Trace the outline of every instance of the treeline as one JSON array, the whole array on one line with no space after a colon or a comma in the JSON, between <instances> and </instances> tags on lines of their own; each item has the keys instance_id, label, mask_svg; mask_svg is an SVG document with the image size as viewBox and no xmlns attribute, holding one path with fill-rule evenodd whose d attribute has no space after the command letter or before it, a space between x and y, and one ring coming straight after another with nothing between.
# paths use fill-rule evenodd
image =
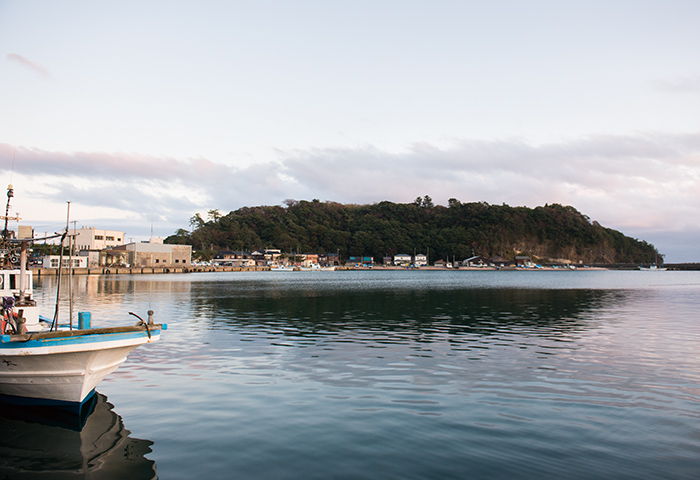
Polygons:
<instances>
[{"instance_id":1,"label":"treeline","mask_svg":"<svg viewBox=\"0 0 700 480\"><path fill-rule=\"evenodd\" d=\"M529 255L541 261L565 261L591 263L655 263L658 253L654 246L598 224L572 207L553 204L534 208L493 205L484 202L464 203L451 198L447 207L434 204L428 195L407 204L394 203L386 201L369 205L343 204L332 202L286 200L285 206L245 207L224 215L217 210L210 210L206 220L197 214L190 219L191 231L181 229L166 239L166 243L189 244L201 258L211 258L219 249L249 251L267 248L277 248L287 253L340 253L342 259L352 255L372 256L377 260L400 253L428 253L431 263L438 259L464 259L476 254L486 257L502 256L511 259L518 255Z\"/></svg>"}]
</instances>

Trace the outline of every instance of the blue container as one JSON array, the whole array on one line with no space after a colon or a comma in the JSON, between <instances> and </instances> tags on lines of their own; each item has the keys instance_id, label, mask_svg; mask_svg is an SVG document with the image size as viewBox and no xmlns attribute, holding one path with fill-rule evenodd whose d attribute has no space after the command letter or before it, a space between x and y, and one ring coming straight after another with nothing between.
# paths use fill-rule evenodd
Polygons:
<instances>
[{"instance_id":1,"label":"blue container","mask_svg":"<svg viewBox=\"0 0 700 480\"><path fill-rule=\"evenodd\" d=\"M90 329L91 327L91 313L89 312L79 312L78 315L78 329Z\"/></svg>"}]
</instances>

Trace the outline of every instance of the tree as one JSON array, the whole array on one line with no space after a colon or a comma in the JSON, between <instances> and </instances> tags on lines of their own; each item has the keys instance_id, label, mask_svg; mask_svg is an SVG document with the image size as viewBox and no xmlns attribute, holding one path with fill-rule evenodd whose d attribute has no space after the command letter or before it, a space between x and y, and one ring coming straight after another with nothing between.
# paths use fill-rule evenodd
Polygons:
<instances>
[{"instance_id":1,"label":"tree","mask_svg":"<svg viewBox=\"0 0 700 480\"><path fill-rule=\"evenodd\" d=\"M412 252L417 247L428 248L433 255L467 257L474 248L475 253L487 257L498 255L514 258L517 252L528 251L534 256L588 263L647 262L658 254L654 246L603 227L571 207L554 204L534 208L491 205L485 202L462 203L453 197L448 200L449 207L435 206L430 196L425 195L410 203L400 204L384 201L370 205L342 204L331 202L286 200L287 207L277 206L244 207L220 217L217 210L210 210L210 217L219 221L205 222L199 213L190 218L191 232L181 229L166 240L170 243L190 243L196 251L214 248L260 249L272 247L314 253L335 252L376 256Z\"/></svg>"},{"instance_id":2,"label":"tree","mask_svg":"<svg viewBox=\"0 0 700 480\"><path fill-rule=\"evenodd\" d=\"M181 228L176 230L175 234L167 237L164 241L165 244L172 244L187 245L191 244L190 232Z\"/></svg>"},{"instance_id":3,"label":"tree","mask_svg":"<svg viewBox=\"0 0 700 480\"><path fill-rule=\"evenodd\" d=\"M199 213L197 213L189 219L189 225L195 229L199 229L201 228L205 225L205 221L204 221Z\"/></svg>"},{"instance_id":4,"label":"tree","mask_svg":"<svg viewBox=\"0 0 700 480\"><path fill-rule=\"evenodd\" d=\"M429 195L425 195L423 198L419 197L418 197L414 200L413 204L419 207L426 208L433 208L434 204L431 197Z\"/></svg>"},{"instance_id":5,"label":"tree","mask_svg":"<svg viewBox=\"0 0 700 480\"><path fill-rule=\"evenodd\" d=\"M208 211L208 218L216 223L222 216L218 209L213 209Z\"/></svg>"}]
</instances>

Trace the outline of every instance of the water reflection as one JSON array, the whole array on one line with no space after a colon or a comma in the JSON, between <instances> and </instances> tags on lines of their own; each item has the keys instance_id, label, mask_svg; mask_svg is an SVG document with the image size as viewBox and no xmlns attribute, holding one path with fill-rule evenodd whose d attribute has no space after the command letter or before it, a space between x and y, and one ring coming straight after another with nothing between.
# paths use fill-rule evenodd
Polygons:
<instances>
[{"instance_id":1,"label":"water reflection","mask_svg":"<svg viewBox=\"0 0 700 480\"><path fill-rule=\"evenodd\" d=\"M529 333L540 336L568 335L595 327L597 318L592 312L599 314L603 306L624 301L625 291L581 290L538 290L470 289L362 290L319 291L298 289L250 290L241 295L240 286L227 292L222 289L215 293L193 297L194 308L208 308L218 313L211 320L215 327L282 328L287 336L307 336L339 331L360 330L394 332L423 337L438 333L451 336L470 335L499 335L505 333Z\"/></svg>"},{"instance_id":2,"label":"water reflection","mask_svg":"<svg viewBox=\"0 0 700 480\"><path fill-rule=\"evenodd\" d=\"M113 411L113 407L104 395L97 393L80 414L59 409L30 407L5 404L0 404L0 472L3 478L21 479L26 478L78 479L82 478L119 479L157 479L155 462L143 456L151 452L152 441L129 437L130 431L125 429L121 417Z\"/></svg>"}]
</instances>

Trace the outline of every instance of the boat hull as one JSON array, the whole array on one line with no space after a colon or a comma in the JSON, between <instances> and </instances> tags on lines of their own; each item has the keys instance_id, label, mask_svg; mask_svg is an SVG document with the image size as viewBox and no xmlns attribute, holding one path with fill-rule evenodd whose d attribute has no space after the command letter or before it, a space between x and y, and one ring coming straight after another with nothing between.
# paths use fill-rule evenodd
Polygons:
<instances>
[{"instance_id":1,"label":"boat hull","mask_svg":"<svg viewBox=\"0 0 700 480\"><path fill-rule=\"evenodd\" d=\"M160 335L161 325L152 325L148 331L143 326L66 332L57 332L20 335L5 335L0 338L0 394L15 397L26 398L34 403L61 404L81 403L89 398L98 384L102 380L124 362L131 351L140 345L158 340Z\"/></svg>"}]
</instances>

